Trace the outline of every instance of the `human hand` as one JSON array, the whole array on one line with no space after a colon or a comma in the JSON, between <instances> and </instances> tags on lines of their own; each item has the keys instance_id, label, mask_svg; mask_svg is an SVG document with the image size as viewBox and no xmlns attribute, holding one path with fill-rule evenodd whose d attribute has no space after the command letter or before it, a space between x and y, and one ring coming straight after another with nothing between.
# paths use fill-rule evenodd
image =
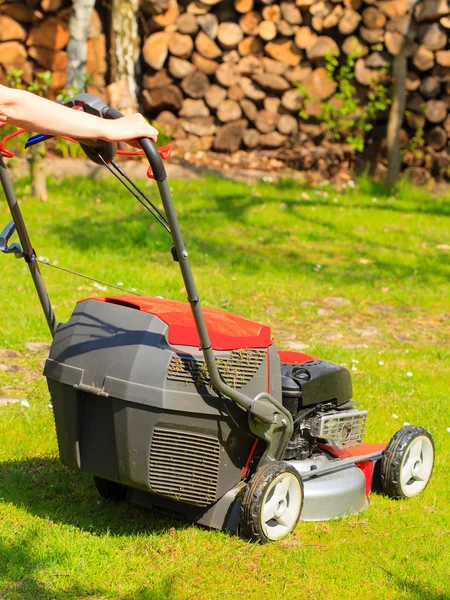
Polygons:
<instances>
[{"instance_id":1,"label":"human hand","mask_svg":"<svg viewBox=\"0 0 450 600\"><path fill-rule=\"evenodd\" d=\"M156 142L158 134L157 129L150 125L140 113L135 114L112 120L104 119L103 126L103 133L100 139L111 142L127 142L136 147L135 140L139 138L149 138Z\"/></svg>"}]
</instances>

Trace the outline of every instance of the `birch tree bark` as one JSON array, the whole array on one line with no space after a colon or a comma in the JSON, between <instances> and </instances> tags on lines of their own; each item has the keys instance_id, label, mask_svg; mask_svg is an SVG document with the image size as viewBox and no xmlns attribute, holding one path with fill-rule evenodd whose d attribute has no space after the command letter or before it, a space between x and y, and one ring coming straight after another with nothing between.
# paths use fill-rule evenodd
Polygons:
<instances>
[{"instance_id":1,"label":"birch tree bark","mask_svg":"<svg viewBox=\"0 0 450 600\"><path fill-rule=\"evenodd\" d=\"M85 86L85 71L87 55L87 51L88 29L91 16L95 4L95 0L75 0L73 4L73 11L69 23L70 36L67 48L68 61L67 72L67 87L79 88L79 91L83 91Z\"/></svg>"},{"instance_id":2,"label":"birch tree bark","mask_svg":"<svg viewBox=\"0 0 450 600\"><path fill-rule=\"evenodd\" d=\"M137 96L136 71L135 72L139 49L137 14L139 7L139 0L112 0L111 7L111 44L110 55L111 83L108 87L109 103L126 114L137 111L138 107Z\"/></svg>"}]
</instances>

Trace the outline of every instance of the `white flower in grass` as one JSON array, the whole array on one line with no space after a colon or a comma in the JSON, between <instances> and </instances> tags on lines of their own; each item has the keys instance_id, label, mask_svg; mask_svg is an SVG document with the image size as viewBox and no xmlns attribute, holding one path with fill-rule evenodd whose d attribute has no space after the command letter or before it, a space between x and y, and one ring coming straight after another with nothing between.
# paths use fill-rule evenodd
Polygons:
<instances>
[{"instance_id":1,"label":"white flower in grass","mask_svg":"<svg viewBox=\"0 0 450 600\"><path fill-rule=\"evenodd\" d=\"M385 365L384 364L384 361L380 360L379 362L378 360L378 365L381 366Z\"/></svg>"},{"instance_id":2,"label":"white flower in grass","mask_svg":"<svg viewBox=\"0 0 450 600\"><path fill-rule=\"evenodd\" d=\"M392 416L393 419L398 419L399 418L397 414L394 413Z\"/></svg>"},{"instance_id":3,"label":"white flower in grass","mask_svg":"<svg viewBox=\"0 0 450 600\"><path fill-rule=\"evenodd\" d=\"M408 377L412 377L413 375L413 373L409 371L406 373L407 378Z\"/></svg>"},{"instance_id":4,"label":"white flower in grass","mask_svg":"<svg viewBox=\"0 0 450 600\"><path fill-rule=\"evenodd\" d=\"M352 189L356 188L355 187L355 182L353 180L349 180L347 184L348 187Z\"/></svg>"},{"instance_id":5,"label":"white flower in grass","mask_svg":"<svg viewBox=\"0 0 450 600\"><path fill-rule=\"evenodd\" d=\"M22 400L21 402L21 406L25 406L23 407L29 408L30 406L29 402L26 400Z\"/></svg>"}]
</instances>

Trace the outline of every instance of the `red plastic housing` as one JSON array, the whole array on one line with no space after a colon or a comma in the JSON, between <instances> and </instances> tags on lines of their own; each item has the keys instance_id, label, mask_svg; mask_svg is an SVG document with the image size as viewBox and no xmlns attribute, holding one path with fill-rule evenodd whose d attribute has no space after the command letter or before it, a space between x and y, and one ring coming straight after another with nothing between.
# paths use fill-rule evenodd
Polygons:
<instances>
[{"instance_id":1,"label":"red plastic housing","mask_svg":"<svg viewBox=\"0 0 450 600\"><path fill-rule=\"evenodd\" d=\"M147 297L121 296L123 297L104 297L88 298L92 300L117 304L152 314L158 317L169 326L168 340L171 345L200 347L200 341L189 303L159 298ZM233 350L243 348L268 348L273 342L269 327L257 323L229 313L209 308L202 308L213 350Z\"/></svg>"}]
</instances>

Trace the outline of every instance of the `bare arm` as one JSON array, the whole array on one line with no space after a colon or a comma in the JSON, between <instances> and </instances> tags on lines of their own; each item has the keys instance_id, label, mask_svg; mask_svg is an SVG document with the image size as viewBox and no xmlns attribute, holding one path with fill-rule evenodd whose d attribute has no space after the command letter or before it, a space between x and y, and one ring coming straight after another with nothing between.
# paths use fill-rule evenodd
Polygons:
<instances>
[{"instance_id":1,"label":"bare arm","mask_svg":"<svg viewBox=\"0 0 450 600\"><path fill-rule=\"evenodd\" d=\"M156 141L158 133L156 129L147 123L143 116L137 113L117 120L106 120L80 111L76 111L22 90L11 89L0 85L0 127L9 124L24 128L31 131L53 135L64 135L76 138L83 138L100 139L108 141L129 141L141 137L147 137Z\"/></svg>"}]
</instances>

